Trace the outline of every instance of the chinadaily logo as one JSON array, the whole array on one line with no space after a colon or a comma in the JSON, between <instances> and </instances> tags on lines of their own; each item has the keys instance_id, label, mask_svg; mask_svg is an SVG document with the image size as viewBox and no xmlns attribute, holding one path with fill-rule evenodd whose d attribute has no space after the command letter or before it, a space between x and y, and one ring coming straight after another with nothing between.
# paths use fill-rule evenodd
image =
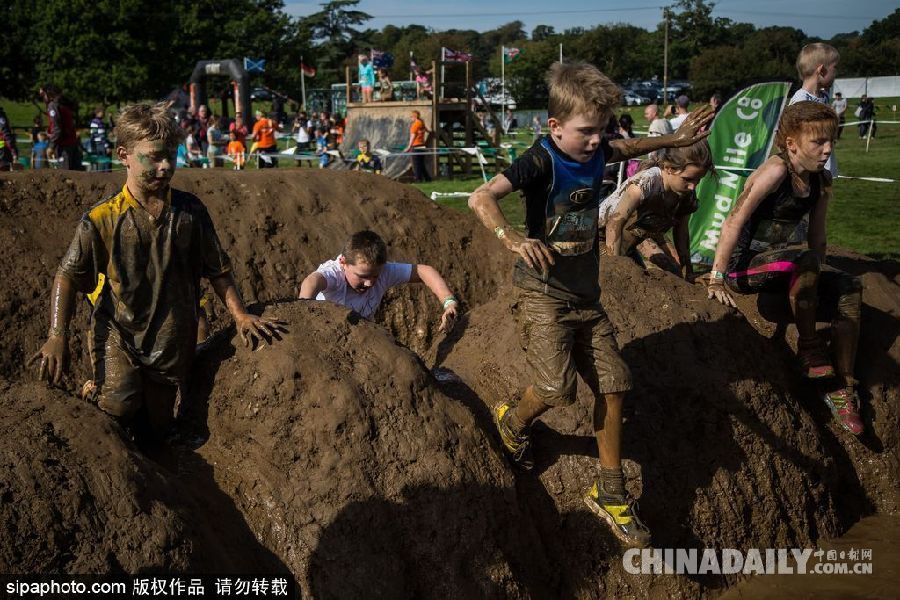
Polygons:
<instances>
[{"instance_id":1,"label":"chinadaily logo","mask_svg":"<svg viewBox=\"0 0 900 600\"><path fill-rule=\"evenodd\" d=\"M632 548L624 553L622 560L625 571L631 574L724 575L739 574L758 575L809 574L854 574L863 575L872 573L872 549L831 550L793 549L752 549L744 551L732 549Z\"/></svg>"}]
</instances>

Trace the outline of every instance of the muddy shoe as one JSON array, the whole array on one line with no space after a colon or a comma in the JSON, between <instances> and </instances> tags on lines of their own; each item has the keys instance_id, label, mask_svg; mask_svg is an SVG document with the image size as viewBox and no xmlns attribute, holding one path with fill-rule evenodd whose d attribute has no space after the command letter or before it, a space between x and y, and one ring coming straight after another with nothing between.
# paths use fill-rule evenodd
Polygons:
<instances>
[{"instance_id":1,"label":"muddy shoe","mask_svg":"<svg viewBox=\"0 0 900 600\"><path fill-rule=\"evenodd\" d=\"M509 420L514 405L507 403L500 403L493 408L492 412L495 424L504 447L515 465L525 470L531 470L533 466L533 458L530 443L530 438L526 429L516 434L509 424Z\"/></svg>"},{"instance_id":2,"label":"muddy shoe","mask_svg":"<svg viewBox=\"0 0 900 600\"><path fill-rule=\"evenodd\" d=\"M96 400L97 388L93 380L87 380L83 385L80 394L81 399L84 401L93 402Z\"/></svg>"},{"instance_id":3,"label":"muddy shoe","mask_svg":"<svg viewBox=\"0 0 900 600\"><path fill-rule=\"evenodd\" d=\"M596 481L585 495L584 500L588 507L608 524L617 538L629 547L647 547L650 542L650 533L647 527L641 522L636 513L636 500L628 500L624 497L619 498L601 499L599 495L598 485Z\"/></svg>"},{"instance_id":4,"label":"muddy shoe","mask_svg":"<svg viewBox=\"0 0 900 600\"><path fill-rule=\"evenodd\" d=\"M832 392L826 393L824 397L826 403L830 409L834 418L840 425L844 429L854 435L861 435L864 429L864 426L858 413L858 398L852 388L843 388Z\"/></svg>"},{"instance_id":5,"label":"muddy shoe","mask_svg":"<svg viewBox=\"0 0 900 600\"><path fill-rule=\"evenodd\" d=\"M815 338L809 341L801 340L798 344L798 356L803 374L807 379L820 379L834 377L835 373L830 360L822 344L819 340Z\"/></svg>"}]
</instances>

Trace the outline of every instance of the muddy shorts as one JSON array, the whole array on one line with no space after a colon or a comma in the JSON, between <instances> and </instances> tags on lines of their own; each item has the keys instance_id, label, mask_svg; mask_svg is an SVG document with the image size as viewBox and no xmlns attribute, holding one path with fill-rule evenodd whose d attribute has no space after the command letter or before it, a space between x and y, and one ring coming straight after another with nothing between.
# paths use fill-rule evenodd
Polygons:
<instances>
[{"instance_id":1,"label":"muddy shorts","mask_svg":"<svg viewBox=\"0 0 900 600\"><path fill-rule=\"evenodd\" d=\"M731 266L725 282L730 290L743 294L751 294L763 292L787 294L792 285L799 269L797 265L814 253L804 246L789 246L762 252ZM818 297L817 320L830 321L843 315L858 320L862 285L859 279L823 263L818 266L817 293Z\"/></svg>"},{"instance_id":2,"label":"muddy shorts","mask_svg":"<svg viewBox=\"0 0 900 600\"><path fill-rule=\"evenodd\" d=\"M130 421L136 418L147 421L147 425L156 430L164 430L173 419L178 389L178 385L160 381L149 376L146 369L137 363L123 347L118 331L111 326L106 332L101 327L91 335L91 357L96 389L95 398L100 409L109 414L125 421Z\"/></svg>"},{"instance_id":3,"label":"muddy shorts","mask_svg":"<svg viewBox=\"0 0 900 600\"><path fill-rule=\"evenodd\" d=\"M538 292L522 291L516 303L516 312L523 345L525 349L529 377L536 396L547 406L565 406L575 402L579 374L595 395L629 391L632 387L631 372L621 357L612 326L600 303L584 306L576 306Z\"/></svg>"}]
</instances>

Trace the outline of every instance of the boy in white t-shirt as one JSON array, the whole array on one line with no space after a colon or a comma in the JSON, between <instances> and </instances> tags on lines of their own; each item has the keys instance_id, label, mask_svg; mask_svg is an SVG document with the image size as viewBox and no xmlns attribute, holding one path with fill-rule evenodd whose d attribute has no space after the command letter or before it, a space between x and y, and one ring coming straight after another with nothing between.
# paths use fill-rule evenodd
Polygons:
<instances>
[{"instance_id":1,"label":"boy in white t-shirt","mask_svg":"<svg viewBox=\"0 0 900 600\"><path fill-rule=\"evenodd\" d=\"M832 86L836 77L837 67L840 57L839 52L832 46L825 43L818 42L808 44L803 47L797 57L796 66L801 83L801 87L795 93L789 101L789 106L805 100L829 105L829 99L826 91ZM837 160L833 152L826 163L826 168L831 174L833 178L837 178L838 174Z\"/></svg>"},{"instance_id":2,"label":"boy in white t-shirt","mask_svg":"<svg viewBox=\"0 0 900 600\"><path fill-rule=\"evenodd\" d=\"M409 283L424 283L442 303L443 311L440 328L441 332L449 332L455 324L459 303L439 273L429 265L387 262L387 250L385 242L375 232L364 230L351 235L338 258L324 262L302 282L299 295L301 299L327 300L352 309L366 319L372 319L376 312L386 291L393 286Z\"/></svg>"}]
</instances>

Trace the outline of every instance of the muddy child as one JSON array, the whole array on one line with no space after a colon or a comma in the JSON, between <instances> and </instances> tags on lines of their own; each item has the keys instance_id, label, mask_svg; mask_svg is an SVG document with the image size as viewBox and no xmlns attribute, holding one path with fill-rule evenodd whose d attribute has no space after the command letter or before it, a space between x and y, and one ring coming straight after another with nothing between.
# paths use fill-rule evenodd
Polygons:
<instances>
[{"instance_id":1,"label":"muddy child","mask_svg":"<svg viewBox=\"0 0 900 600\"><path fill-rule=\"evenodd\" d=\"M637 516L634 503L626 497L621 461L622 404L626 392L632 387L630 370L621 358L612 326L600 302L598 217L599 193L606 163L632 158L667 146L687 146L704 138L699 129L713 118L709 107L693 111L674 135L608 141L602 135L614 109L620 105L621 93L617 85L591 65L576 63L554 64L549 73L548 135L542 137L507 169L471 195L469 205L509 251L518 255L512 281L519 290L516 304L531 383L518 403L502 402L492 410L502 443L518 466L531 469L530 428L535 419L552 408L571 405L575 401L577 374L589 385L594 396L593 423L600 455L600 476L583 498L591 509L608 523L616 536L628 545L647 545L651 536ZM524 191L527 221L524 235L509 225L497 202L516 189Z\"/></svg>"},{"instance_id":2,"label":"muddy child","mask_svg":"<svg viewBox=\"0 0 900 600\"><path fill-rule=\"evenodd\" d=\"M695 190L700 181L713 166L710 150L706 139L690 146L675 148L666 148L654 153L652 158L642 163L639 171L620 185L618 189L600 203L599 231L601 239L601 252L616 256L636 253L648 267L659 268L683 275L687 280L693 277L689 246L689 218L698 208ZM674 247L664 235L673 230Z\"/></svg>"},{"instance_id":3,"label":"muddy child","mask_svg":"<svg viewBox=\"0 0 900 600\"><path fill-rule=\"evenodd\" d=\"M840 426L854 435L861 434L864 428L858 412L858 399L855 392L854 367L860 328L861 284L859 280L826 264L826 224L828 207L832 196L832 179L826 166L832 151L839 120L832 108L816 102L805 101L788 106L780 118L775 143L779 151L749 177L734 209L724 222L708 284L708 295L726 305L735 306L730 292L745 294L772 292L786 295L797 327L799 360L803 374L811 380L838 381L827 386L824 399ZM815 328L819 319L832 321L832 360ZM798 241L797 231L808 216L809 226L806 242Z\"/></svg>"},{"instance_id":4,"label":"muddy child","mask_svg":"<svg viewBox=\"0 0 900 600\"><path fill-rule=\"evenodd\" d=\"M227 307L245 344L277 337L280 323L248 314L234 283L230 259L221 246L207 209L196 196L169 187L175 168L175 154L183 135L165 103L133 106L122 109L116 124L116 156L126 168L126 182L120 192L96 204L81 218L72 241L57 271L52 287L49 338L31 361L40 361L39 376L60 384L66 360L68 330L77 293L94 296L88 339L94 378L83 387L83 394L134 432L137 441L159 441L171 422L178 388L185 380L196 342L201 278L206 278Z\"/></svg>"},{"instance_id":5,"label":"muddy child","mask_svg":"<svg viewBox=\"0 0 900 600\"><path fill-rule=\"evenodd\" d=\"M368 320L373 318L386 292L390 287L410 283L424 283L441 304L442 309L440 331L448 332L455 326L459 303L438 271L429 265L387 262L387 246L382 238L372 231L365 230L353 234L345 244L341 254L335 259L323 263L302 282L299 295L301 299L327 300L352 309Z\"/></svg>"}]
</instances>

